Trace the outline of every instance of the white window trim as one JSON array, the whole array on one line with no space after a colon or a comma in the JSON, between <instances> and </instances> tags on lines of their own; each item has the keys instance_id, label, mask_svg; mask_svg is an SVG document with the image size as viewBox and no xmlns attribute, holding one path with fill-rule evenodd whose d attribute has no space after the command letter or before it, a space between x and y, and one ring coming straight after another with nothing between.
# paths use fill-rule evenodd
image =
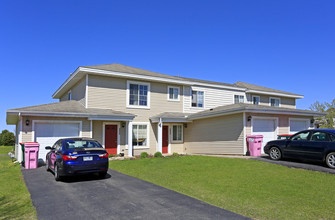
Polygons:
<instances>
[{"instance_id":1,"label":"white window trim","mask_svg":"<svg viewBox=\"0 0 335 220\"><path fill-rule=\"evenodd\" d=\"M150 127L149 128L150 124L147 122L133 122L132 125L147 125L147 146L143 147L144 146L139 146L141 147L133 145L133 149L149 149L150 147L150 138L149 133L150 135L149 131ZM133 134L129 134L127 135L131 135ZM128 149L128 147L125 148Z\"/></svg>"},{"instance_id":2,"label":"white window trim","mask_svg":"<svg viewBox=\"0 0 335 220\"><path fill-rule=\"evenodd\" d=\"M180 100L180 87L174 86L168 86L167 93L167 97L168 101L172 101L179 102ZM177 89L178 89L178 99L170 99L169 92L170 88Z\"/></svg>"},{"instance_id":3,"label":"white window trim","mask_svg":"<svg viewBox=\"0 0 335 220\"><path fill-rule=\"evenodd\" d=\"M184 131L183 126L183 124L171 124L171 132L170 139L171 143L181 143L185 142L183 140L183 131L184 133L183 129ZM181 126L182 130L181 136L181 140L173 140L173 126Z\"/></svg>"},{"instance_id":4,"label":"white window trim","mask_svg":"<svg viewBox=\"0 0 335 220\"><path fill-rule=\"evenodd\" d=\"M191 87L191 91L190 93L191 97L190 98L190 102L191 108L196 109L205 109L205 91L203 90L199 90L195 89L193 90ZM198 92L203 92L203 107L199 107L197 105L196 107L192 106L192 94L193 96L192 92L194 91Z\"/></svg>"},{"instance_id":5,"label":"white window trim","mask_svg":"<svg viewBox=\"0 0 335 220\"><path fill-rule=\"evenodd\" d=\"M118 126L117 131L117 154L120 154L120 131L119 133L120 127L120 123L118 122L103 122L102 129L103 132L102 139L103 137L102 141L102 145L105 149L105 126L108 125L116 125Z\"/></svg>"},{"instance_id":6,"label":"white window trim","mask_svg":"<svg viewBox=\"0 0 335 220\"><path fill-rule=\"evenodd\" d=\"M236 104L241 103L245 103L245 95L244 94L240 95L242 94L234 94L233 97L233 103ZM239 102L237 103L235 103L235 97L236 95L239 96ZM243 96L243 102L240 102L240 96Z\"/></svg>"},{"instance_id":7,"label":"white window trim","mask_svg":"<svg viewBox=\"0 0 335 220\"><path fill-rule=\"evenodd\" d=\"M79 125L79 137L82 137L82 121L73 121L57 120L32 120L32 137L31 141L34 142L35 140L35 124L38 123L42 123L51 124L55 123L64 124L69 124L78 123Z\"/></svg>"},{"instance_id":8,"label":"white window trim","mask_svg":"<svg viewBox=\"0 0 335 220\"><path fill-rule=\"evenodd\" d=\"M272 99L278 99L279 101L279 106L278 107L281 107L281 99L278 97L269 97L269 106L271 106L271 100ZM272 107L276 107L278 106L272 106Z\"/></svg>"},{"instance_id":9,"label":"white window trim","mask_svg":"<svg viewBox=\"0 0 335 220\"><path fill-rule=\"evenodd\" d=\"M252 97L251 104L255 104L254 103L253 101L254 97L258 97L259 99L259 103L256 105L260 105L260 96L257 96L253 95Z\"/></svg>"},{"instance_id":10,"label":"white window trim","mask_svg":"<svg viewBox=\"0 0 335 220\"><path fill-rule=\"evenodd\" d=\"M131 81L127 80L127 92L126 99L127 105L126 103L127 108L135 108L146 109L150 109L150 93L151 95L150 88L150 83L143 82L137 81ZM129 104L130 96L130 84L135 84L148 86L147 102L147 106L135 105L131 105Z\"/></svg>"},{"instance_id":11,"label":"white window trim","mask_svg":"<svg viewBox=\"0 0 335 220\"><path fill-rule=\"evenodd\" d=\"M311 129L310 122L311 119L301 118L289 118L289 122L288 133L290 134L294 134L297 132L291 132L290 127L291 129L291 121L305 121L307 126L309 127L306 129Z\"/></svg>"},{"instance_id":12,"label":"white window trim","mask_svg":"<svg viewBox=\"0 0 335 220\"><path fill-rule=\"evenodd\" d=\"M72 100L72 91L70 90L67 94L67 100Z\"/></svg>"}]
</instances>

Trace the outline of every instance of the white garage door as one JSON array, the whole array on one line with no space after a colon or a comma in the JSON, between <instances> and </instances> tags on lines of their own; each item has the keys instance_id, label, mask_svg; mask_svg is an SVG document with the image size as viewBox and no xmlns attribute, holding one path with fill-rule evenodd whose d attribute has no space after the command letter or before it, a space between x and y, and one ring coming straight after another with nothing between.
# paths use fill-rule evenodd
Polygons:
<instances>
[{"instance_id":1,"label":"white garage door","mask_svg":"<svg viewBox=\"0 0 335 220\"><path fill-rule=\"evenodd\" d=\"M293 134L300 131L305 130L309 128L309 119L304 120L300 119L301 120L297 119L290 119L290 134Z\"/></svg>"},{"instance_id":2,"label":"white garage door","mask_svg":"<svg viewBox=\"0 0 335 220\"><path fill-rule=\"evenodd\" d=\"M276 120L274 119L254 119L253 122L252 134L255 135L263 135L262 152L262 154L264 154L264 150L263 149L266 143L269 141L277 139L276 134Z\"/></svg>"},{"instance_id":3,"label":"white garage door","mask_svg":"<svg viewBox=\"0 0 335 220\"><path fill-rule=\"evenodd\" d=\"M45 157L48 151L49 150L45 150L46 145L47 146L53 146L53 145L57 140L61 138L72 137L79 137L80 133L80 124L78 123L35 123L35 141L39 143L40 145L39 155L39 159L41 159L45 162Z\"/></svg>"}]
</instances>

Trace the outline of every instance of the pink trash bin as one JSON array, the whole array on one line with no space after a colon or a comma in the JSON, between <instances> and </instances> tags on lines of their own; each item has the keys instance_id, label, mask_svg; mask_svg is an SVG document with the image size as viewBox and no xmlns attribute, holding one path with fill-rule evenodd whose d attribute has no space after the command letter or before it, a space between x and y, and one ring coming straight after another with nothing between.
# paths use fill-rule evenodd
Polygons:
<instances>
[{"instance_id":1,"label":"pink trash bin","mask_svg":"<svg viewBox=\"0 0 335 220\"><path fill-rule=\"evenodd\" d=\"M24 143L25 155L25 168L28 169L34 169L38 167L38 157L39 147L39 143L35 142L26 142L28 143Z\"/></svg>"},{"instance_id":2,"label":"pink trash bin","mask_svg":"<svg viewBox=\"0 0 335 220\"><path fill-rule=\"evenodd\" d=\"M248 135L247 138L247 140L249 148L250 156L261 156L261 146L262 148L263 135Z\"/></svg>"}]
</instances>

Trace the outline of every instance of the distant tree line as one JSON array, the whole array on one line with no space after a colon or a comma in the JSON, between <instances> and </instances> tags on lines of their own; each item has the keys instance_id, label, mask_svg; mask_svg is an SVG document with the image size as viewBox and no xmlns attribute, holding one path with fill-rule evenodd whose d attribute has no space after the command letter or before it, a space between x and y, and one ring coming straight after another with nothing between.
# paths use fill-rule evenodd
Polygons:
<instances>
[{"instance_id":1,"label":"distant tree line","mask_svg":"<svg viewBox=\"0 0 335 220\"><path fill-rule=\"evenodd\" d=\"M15 144L15 137L14 133L9 131L5 129L5 130L2 131L0 135L0 146L14 146Z\"/></svg>"},{"instance_id":2,"label":"distant tree line","mask_svg":"<svg viewBox=\"0 0 335 220\"><path fill-rule=\"evenodd\" d=\"M317 117L316 122L316 124L318 124L320 128L324 128L333 129L335 128L334 125L335 125L334 121L335 117L335 99L333 99L333 101L329 103L327 102L321 103L318 101L317 101L313 104L310 106L310 110L316 111L318 112L327 113L327 115L325 116Z\"/></svg>"}]
</instances>

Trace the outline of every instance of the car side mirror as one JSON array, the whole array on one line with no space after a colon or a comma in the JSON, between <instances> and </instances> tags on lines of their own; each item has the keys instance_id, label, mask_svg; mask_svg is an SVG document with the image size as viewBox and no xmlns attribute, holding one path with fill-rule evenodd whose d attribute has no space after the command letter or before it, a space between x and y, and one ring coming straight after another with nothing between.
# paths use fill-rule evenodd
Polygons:
<instances>
[{"instance_id":1,"label":"car side mirror","mask_svg":"<svg viewBox=\"0 0 335 220\"><path fill-rule=\"evenodd\" d=\"M49 146L46 146L45 148L46 150L50 150L53 149Z\"/></svg>"}]
</instances>

